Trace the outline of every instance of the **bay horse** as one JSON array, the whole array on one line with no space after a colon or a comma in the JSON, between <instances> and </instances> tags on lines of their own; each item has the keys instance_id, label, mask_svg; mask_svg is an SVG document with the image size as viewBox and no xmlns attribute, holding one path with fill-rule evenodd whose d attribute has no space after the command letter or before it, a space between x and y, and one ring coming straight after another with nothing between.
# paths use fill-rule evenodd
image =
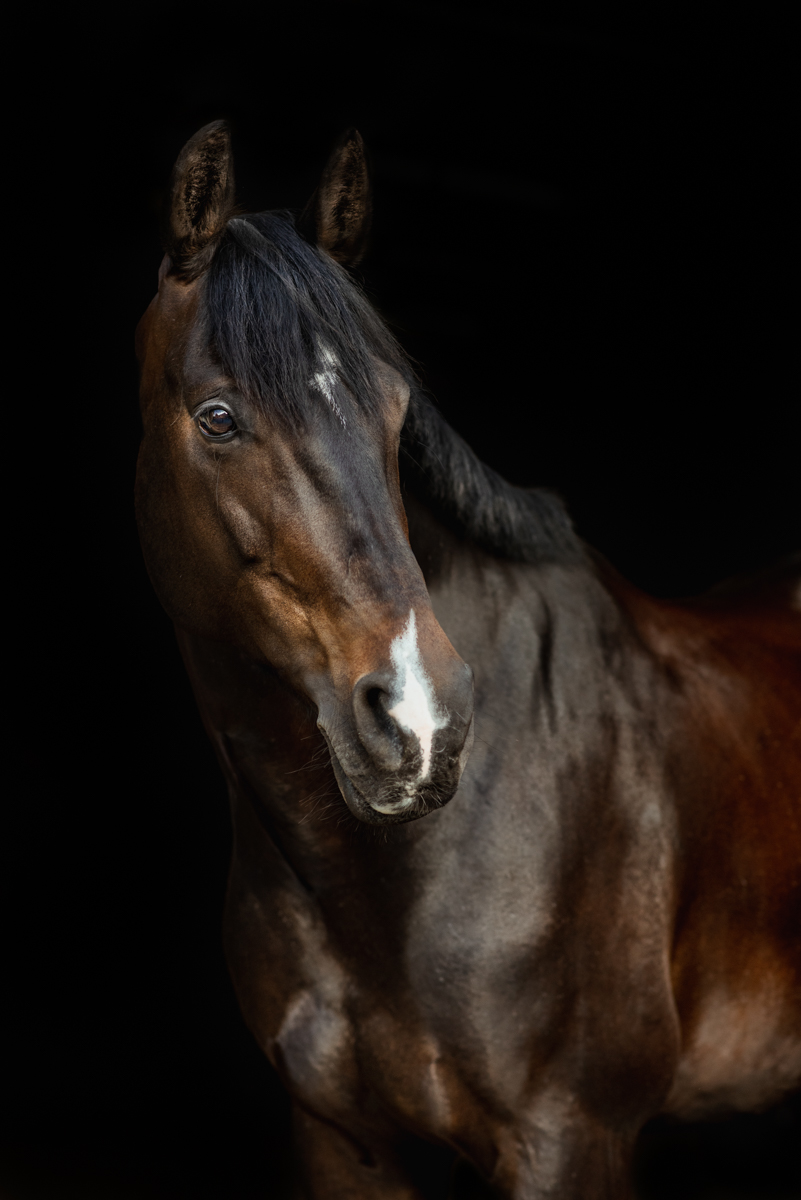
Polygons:
<instances>
[{"instance_id":1,"label":"bay horse","mask_svg":"<svg viewBox=\"0 0 801 1200\"><path fill-rule=\"evenodd\" d=\"M521 1200L616 1200L631 1194L631 1154L640 1127L657 1113L689 1117L767 1106L801 1082L801 618L800 557L685 603L653 600L628 583L579 539L555 495L512 487L481 462L428 401L393 337L348 273L365 249L372 203L362 141L353 130L339 141L304 212L236 213L229 131L216 121L188 141L174 167L158 292L137 329L144 431L135 497L143 552L156 592L173 621L205 726L228 784L235 836L224 920L225 952L244 1019L291 1094L302 1183L312 1200L419 1200L448 1193L440 1161L467 1160L496 1196Z\"/></svg>"}]
</instances>

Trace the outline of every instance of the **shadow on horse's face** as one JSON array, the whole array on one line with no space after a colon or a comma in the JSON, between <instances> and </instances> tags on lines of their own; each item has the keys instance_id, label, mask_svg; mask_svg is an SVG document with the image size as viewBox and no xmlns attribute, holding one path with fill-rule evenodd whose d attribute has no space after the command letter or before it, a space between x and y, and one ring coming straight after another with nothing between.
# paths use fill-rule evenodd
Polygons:
<instances>
[{"instance_id":1,"label":"shadow on horse's face","mask_svg":"<svg viewBox=\"0 0 801 1200\"><path fill-rule=\"evenodd\" d=\"M163 605L178 626L194 635L235 644L250 660L274 670L315 705L340 790L352 813L366 822L384 824L415 819L450 799L457 787L472 735L472 671L459 657L435 619L421 573L409 545L398 476L398 443L408 401L408 387L396 370L380 368L383 403L378 413L350 406L346 422L310 379L308 412L300 430L248 402L210 352L203 303L204 277L186 281L162 270L158 294L140 323L136 343L141 364L144 437L137 475L137 513L147 566Z\"/></svg>"}]
</instances>

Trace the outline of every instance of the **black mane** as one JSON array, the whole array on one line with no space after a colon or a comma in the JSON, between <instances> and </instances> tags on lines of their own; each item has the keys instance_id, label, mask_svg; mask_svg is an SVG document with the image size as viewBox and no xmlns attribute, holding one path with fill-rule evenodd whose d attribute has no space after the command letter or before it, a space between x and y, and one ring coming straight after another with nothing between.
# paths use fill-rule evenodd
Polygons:
<instances>
[{"instance_id":1,"label":"black mane","mask_svg":"<svg viewBox=\"0 0 801 1200\"><path fill-rule=\"evenodd\" d=\"M347 272L330 257L297 234L292 213L276 211L230 220L208 271L204 298L214 346L224 368L249 400L278 418L302 428L315 376L325 373L325 383L316 387L344 422L353 403L378 413L383 401L375 359L389 364L411 384L411 400L402 436L400 462L402 481L446 523L484 549L516 561L533 562L574 560L582 554L561 499L544 490L515 488L479 460L424 394L400 346Z\"/></svg>"},{"instance_id":2,"label":"black mane","mask_svg":"<svg viewBox=\"0 0 801 1200\"><path fill-rule=\"evenodd\" d=\"M515 561L533 563L552 561L569 562L581 559L584 553L562 500L547 489L525 489L513 486L480 460L475 453L449 425L421 390L413 388L401 442L400 466L402 480L406 487L424 501L447 526L467 536L482 549Z\"/></svg>"}]
</instances>

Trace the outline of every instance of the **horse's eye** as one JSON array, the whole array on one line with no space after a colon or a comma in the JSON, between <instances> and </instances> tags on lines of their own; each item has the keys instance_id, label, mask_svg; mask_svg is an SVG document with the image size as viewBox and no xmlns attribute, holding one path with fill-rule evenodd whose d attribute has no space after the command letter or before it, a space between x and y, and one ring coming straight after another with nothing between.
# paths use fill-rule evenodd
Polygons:
<instances>
[{"instance_id":1,"label":"horse's eye","mask_svg":"<svg viewBox=\"0 0 801 1200\"><path fill-rule=\"evenodd\" d=\"M198 422L203 432L211 437L218 437L230 433L236 429L235 423L229 411L222 407L214 407L204 411L199 417Z\"/></svg>"}]
</instances>

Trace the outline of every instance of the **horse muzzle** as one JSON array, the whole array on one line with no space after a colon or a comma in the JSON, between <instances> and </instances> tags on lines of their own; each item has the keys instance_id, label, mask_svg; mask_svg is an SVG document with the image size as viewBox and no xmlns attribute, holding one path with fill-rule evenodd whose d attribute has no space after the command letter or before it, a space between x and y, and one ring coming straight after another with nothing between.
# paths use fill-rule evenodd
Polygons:
<instances>
[{"instance_id":1,"label":"horse muzzle","mask_svg":"<svg viewBox=\"0 0 801 1200\"><path fill-rule=\"evenodd\" d=\"M446 804L454 796L471 748L473 737L473 672L455 653L437 672L435 683L413 660L409 668L375 671L361 677L353 687L348 714L320 711L318 725L327 741L338 786L353 815L371 824L388 824L415 820Z\"/></svg>"}]
</instances>

